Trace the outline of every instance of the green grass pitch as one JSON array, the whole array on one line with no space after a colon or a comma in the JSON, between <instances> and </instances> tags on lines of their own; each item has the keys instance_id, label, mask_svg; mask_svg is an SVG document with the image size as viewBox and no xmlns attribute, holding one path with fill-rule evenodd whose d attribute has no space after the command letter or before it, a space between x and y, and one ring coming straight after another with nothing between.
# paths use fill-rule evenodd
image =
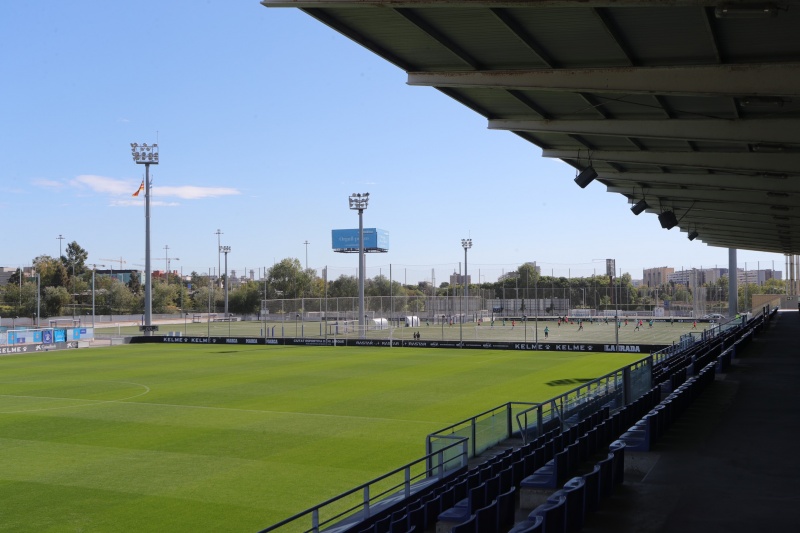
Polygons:
<instances>
[{"instance_id":1,"label":"green grass pitch","mask_svg":"<svg viewBox=\"0 0 800 533\"><path fill-rule=\"evenodd\" d=\"M535 401L551 398L586 380L605 374L641 357L627 354L424 349L129 345L111 348L97 348L0 357L0 531L49 532L256 531L424 455L425 435L506 401Z\"/></svg>"}]
</instances>

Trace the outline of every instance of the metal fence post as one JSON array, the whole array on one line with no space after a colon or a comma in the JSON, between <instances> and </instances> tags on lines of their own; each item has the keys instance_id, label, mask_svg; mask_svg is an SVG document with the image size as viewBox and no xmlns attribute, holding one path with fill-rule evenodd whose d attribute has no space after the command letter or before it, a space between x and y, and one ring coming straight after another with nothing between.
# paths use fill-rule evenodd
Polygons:
<instances>
[{"instance_id":1,"label":"metal fence post","mask_svg":"<svg viewBox=\"0 0 800 533\"><path fill-rule=\"evenodd\" d=\"M471 424L471 438L472 452L472 456L476 456L476 442L475 444L477 430L476 432L476 419L472 417Z\"/></svg>"}]
</instances>

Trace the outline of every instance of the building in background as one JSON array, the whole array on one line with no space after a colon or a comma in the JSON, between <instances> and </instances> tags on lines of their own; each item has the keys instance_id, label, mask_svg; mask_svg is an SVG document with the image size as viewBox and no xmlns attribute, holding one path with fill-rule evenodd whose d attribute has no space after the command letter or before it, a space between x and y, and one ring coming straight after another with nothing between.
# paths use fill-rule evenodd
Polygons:
<instances>
[{"instance_id":1,"label":"building in background","mask_svg":"<svg viewBox=\"0 0 800 533\"><path fill-rule=\"evenodd\" d=\"M674 268L664 266L666 267L661 267L646 269L643 272L642 285L649 287L657 287L668 282L669 280L669 276L674 273Z\"/></svg>"}]
</instances>

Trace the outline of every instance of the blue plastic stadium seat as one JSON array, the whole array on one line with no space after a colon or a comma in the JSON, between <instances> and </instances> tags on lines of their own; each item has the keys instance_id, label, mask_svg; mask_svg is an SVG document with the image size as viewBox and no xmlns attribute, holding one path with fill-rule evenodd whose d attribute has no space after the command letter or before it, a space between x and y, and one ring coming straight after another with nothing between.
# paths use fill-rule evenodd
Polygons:
<instances>
[{"instance_id":1,"label":"blue plastic stadium seat","mask_svg":"<svg viewBox=\"0 0 800 533\"><path fill-rule=\"evenodd\" d=\"M426 529L433 526L442 510L442 500L441 495L438 495L424 503L424 520Z\"/></svg>"},{"instance_id":2,"label":"blue plastic stadium seat","mask_svg":"<svg viewBox=\"0 0 800 533\"><path fill-rule=\"evenodd\" d=\"M600 480L599 478L600 496L602 500L612 495L614 485L613 472L613 462L614 454L609 453L606 458L597 463L600 468Z\"/></svg>"},{"instance_id":3,"label":"blue plastic stadium seat","mask_svg":"<svg viewBox=\"0 0 800 533\"><path fill-rule=\"evenodd\" d=\"M516 489L512 487L507 492L503 493L498 496L498 531L507 531L514 524L516 508Z\"/></svg>"},{"instance_id":4,"label":"blue plastic stadium seat","mask_svg":"<svg viewBox=\"0 0 800 533\"><path fill-rule=\"evenodd\" d=\"M537 516L532 518L530 517L526 520L515 525L508 533L543 533L544 519L542 516Z\"/></svg>"},{"instance_id":5,"label":"blue plastic stadium seat","mask_svg":"<svg viewBox=\"0 0 800 533\"><path fill-rule=\"evenodd\" d=\"M472 515L466 521L455 526L451 529L451 533L479 533L477 529L476 515Z\"/></svg>"},{"instance_id":6,"label":"blue plastic stadium seat","mask_svg":"<svg viewBox=\"0 0 800 533\"><path fill-rule=\"evenodd\" d=\"M374 533L389 533L391 528L391 516L387 516L379 519L374 523Z\"/></svg>"},{"instance_id":7,"label":"blue plastic stadium seat","mask_svg":"<svg viewBox=\"0 0 800 533\"><path fill-rule=\"evenodd\" d=\"M475 511L476 528L479 533L497 531L499 531L498 520L498 500L492 500L489 504Z\"/></svg>"},{"instance_id":8,"label":"blue plastic stadium seat","mask_svg":"<svg viewBox=\"0 0 800 533\"><path fill-rule=\"evenodd\" d=\"M585 507L585 481L583 477L574 477L565 483L562 489L555 494L563 493L566 498L566 530L569 532L575 532L580 530L583 526L586 512Z\"/></svg>"},{"instance_id":9,"label":"blue plastic stadium seat","mask_svg":"<svg viewBox=\"0 0 800 533\"><path fill-rule=\"evenodd\" d=\"M566 503L567 499L564 494L554 494L548 501L540 505L533 510L529 516L530 519L536 516L542 516L544 519L544 524L543 533L564 533L566 530Z\"/></svg>"},{"instance_id":10,"label":"blue plastic stadium seat","mask_svg":"<svg viewBox=\"0 0 800 533\"><path fill-rule=\"evenodd\" d=\"M600 489L600 466L596 464L591 472L583 475L585 483L585 507L587 513L594 512L598 509L601 500Z\"/></svg>"},{"instance_id":11,"label":"blue plastic stadium seat","mask_svg":"<svg viewBox=\"0 0 800 533\"><path fill-rule=\"evenodd\" d=\"M480 508L484 507L487 503L487 483L483 483L478 486L470 490L467 498L458 502L450 508L443 510L438 517L439 521L455 523L460 523L466 520Z\"/></svg>"},{"instance_id":12,"label":"blue plastic stadium seat","mask_svg":"<svg viewBox=\"0 0 800 533\"><path fill-rule=\"evenodd\" d=\"M511 465L505 469L500 472L497 477L499 483L498 490L498 494L506 492L514 486L514 476Z\"/></svg>"},{"instance_id":13,"label":"blue plastic stadium seat","mask_svg":"<svg viewBox=\"0 0 800 533\"><path fill-rule=\"evenodd\" d=\"M522 480L521 487L538 489L547 488L554 488L558 487L560 481L567 477L568 466L568 451L562 451L556 455L553 459L539 469L533 474Z\"/></svg>"},{"instance_id":14,"label":"blue plastic stadium seat","mask_svg":"<svg viewBox=\"0 0 800 533\"><path fill-rule=\"evenodd\" d=\"M625 453L626 443L621 440L616 440L609 445L609 450L613 455L614 457L612 461L613 467L613 481L615 485L622 484L624 480L625 464Z\"/></svg>"},{"instance_id":15,"label":"blue plastic stadium seat","mask_svg":"<svg viewBox=\"0 0 800 533\"><path fill-rule=\"evenodd\" d=\"M426 528L425 519L425 510L424 503L418 502L417 504L408 507L408 518L409 528L416 528L417 531L422 531Z\"/></svg>"}]
</instances>

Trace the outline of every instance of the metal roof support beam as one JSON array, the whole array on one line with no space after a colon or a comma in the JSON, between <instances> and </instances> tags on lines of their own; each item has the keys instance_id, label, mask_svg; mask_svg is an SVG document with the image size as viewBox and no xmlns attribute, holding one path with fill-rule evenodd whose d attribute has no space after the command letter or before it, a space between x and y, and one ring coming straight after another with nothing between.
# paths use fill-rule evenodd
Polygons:
<instances>
[{"instance_id":1,"label":"metal roof support beam","mask_svg":"<svg viewBox=\"0 0 800 533\"><path fill-rule=\"evenodd\" d=\"M800 96L800 63L762 63L742 65L714 65L647 67L620 67L515 71L505 70L495 71L409 72L407 84L417 86L484 88L600 93L739 97L750 96L762 96L791 98Z\"/></svg>"},{"instance_id":2,"label":"metal roof support beam","mask_svg":"<svg viewBox=\"0 0 800 533\"><path fill-rule=\"evenodd\" d=\"M604 174L603 179L614 185L628 188L639 197L642 190L647 197L651 189L662 187L690 187L696 190L756 190L793 193L800 193L800 179L791 179L787 176L783 179L770 178L762 176L722 173L707 174L697 173L665 173L625 172L616 174Z\"/></svg>"},{"instance_id":3,"label":"metal roof support beam","mask_svg":"<svg viewBox=\"0 0 800 533\"><path fill-rule=\"evenodd\" d=\"M740 212L712 211L708 209L697 211L692 209L691 214L685 218L691 223L707 227L712 226L722 230L728 228L727 233L735 232L741 229L746 230L751 227L767 230L774 236L776 226L778 222L773 214L758 214L748 215L748 218L743 219ZM790 225L800 225L800 218L793 218L788 221L781 222ZM658 213L661 211L656 209L653 213ZM675 207L682 207L676 204Z\"/></svg>"},{"instance_id":4,"label":"metal roof support beam","mask_svg":"<svg viewBox=\"0 0 800 533\"><path fill-rule=\"evenodd\" d=\"M509 120L497 119L489 121L488 129L586 135L596 135L661 139L751 143L800 144L800 132L794 119L751 119L729 120L718 119L656 120L632 120L622 119L600 120Z\"/></svg>"},{"instance_id":5,"label":"metal roof support beam","mask_svg":"<svg viewBox=\"0 0 800 533\"><path fill-rule=\"evenodd\" d=\"M650 207L667 208L674 209L679 221L686 212L691 212L690 220L695 221L710 217L712 214L721 218L735 218L740 221L743 216L742 208L737 205L730 205L722 202L704 201L698 201L686 199L659 198L654 201L655 205ZM766 220L774 220L774 216L791 216L791 207L788 211L780 210L774 210L769 206L757 204L747 212L748 220L752 219L754 223ZM800 218L792 217L799 221Z\"/></svg>"},{"instance_id":6,"label":"metal roof support beam","mask_svg":"<svg viewBox=\"0 0 800 533\"><path fill-rule=\"evenodd\" d=\"M781 199L768 196L766 190L755 188L749 191L707 190L703 190L675 188L663 188L647 189L647 196L666 198L680 198L688 200L723 201L727 203L734 204L755 205L753 204L773 205L785 203L778 201ZM627 195L631 192L629 187L619 186L608 186L607 192Z\"/></svg>"},{"instance_id":7,"label":"metal roof support beam","mask_svg":"<svg viewBox=\"0 0 800 533\"><path fill-rule=\"evenodd\" d=\"M415 11L408 9L395 9L396 12L440 44L449 51L456 57L469 66L475 69L480 69L483 67L476 60L441 31L440 29L436 28L420 16Z\"/></svg>"},{"instance_id":8,"label":"metal roof support beam","mask_svg":"<svg viewBox=\"0 0 800 533\"><path fill-rule=\"evenodd\" d=\"M591 157L593 161L599 161L672 167L683 167L698 168L736 172L775 173L798 174L800 170L797 166L797 153L754 153L748 152L738 153L716 152L667 152L645 151L605 151L599 150L592 152ZM577 150L543 150L542 155L546 157L565 159L575 159L577 155Z\"/></svg>"},{"instance_id":9,"label":"metal roof support beam","mask_svg":"<svg viewBox=\"0 0 800 533\"><path fill-rule=\"evenodd\" d=\"M563 8L567 7L584 8L645 7L712 7L721 2L706 0L534 0L400 0L261 0L261 4L267 7L324 8L356 8L373 7L406 8L517 8ZM787 4L797 3L790 0L781 2Z\"/></svg>"},{"instance_id":10,"label":"metal roof support beam","mask_svg":"<svg viewBox=\"0 0 800 533\"><path fill-rule=\"evenodd\" d=\"M723 238L729 236L732 232L724 227L707 226L700 224L697 225L698 231L702 230L701 233L707 236L713 236ZM755 239L774 238L776 233L774 223L771 229L763 228L757 228L757 231L751 233ZM790 229L786 232L793 233Z\"/></svg>"}]
</instances>

